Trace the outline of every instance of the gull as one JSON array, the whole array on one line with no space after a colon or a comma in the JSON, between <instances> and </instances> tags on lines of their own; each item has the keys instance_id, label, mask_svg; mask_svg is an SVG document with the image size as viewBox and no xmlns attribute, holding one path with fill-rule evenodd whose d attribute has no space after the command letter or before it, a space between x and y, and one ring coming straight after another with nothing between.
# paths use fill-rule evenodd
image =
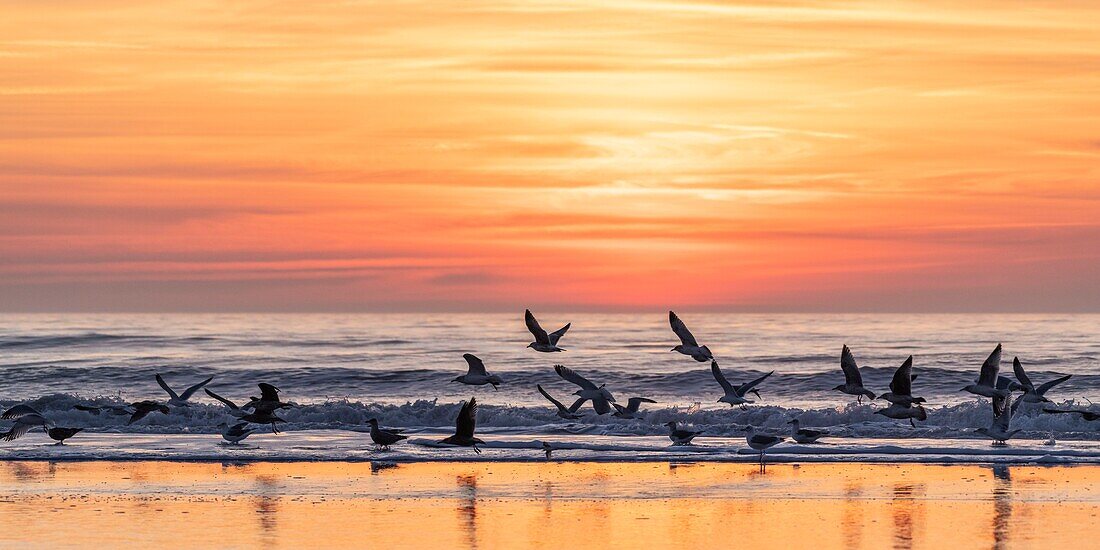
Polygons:
<instances>
[{"instance_id":1,"label":"gull","mask_svg":"<svg viewBox=\"0 0 1100 550\"><path fill-rule=\"evenodd\" d=\"M468 372L464 375L454 378L451 382L459 382L463 384L476 386L489 384L493 386L496 391L497 386L503 382L499 376L487 374L485 366L481 359L472 354L467 353L462 356L468 364Z\"/></svg>"},{"instance_id":2,"label":"gull","mask_svg":"<svg viewBox=\"0 0 1100 550\"><path fill-rule=\"evenodd\" d=\"M132 412L130 417L126 424L130 425L140 420L153 412L160 412L163 414L169 414L170 410L168 406L152 400L145 400L129 404Z\"/></svg>"},{"instance_id":3,"label":"gull","mask_svg":"<svg viewBox=\"0 0 1100 550\"><path fill-rule=\"evenodd\" d=\"M1012 405L998 415L994 417L992 424L989 428L979 428L974 431L992 439L995 446L1006 445L1008 440L1021 430L1010 430L1012 418L1023 401L1023 395L1016 398Z\"/></svg>"},{"instance_id":4,"label":"gull","mask_svg":"<svg viewBox=\"0 0 1100 550\"><path fill-rule=\"evenodd\" d=\"M1014 356L1013 363L1013 369L1016 377L1025 392L1023 397L1024 401L1029 403L1052 402L1045 397L1045 393L1055 386L1064 382L1071 378L1072 375L1066 375L1047 382L1036 387L1031 381L1018 358Z\"/></svg>"},{"instance_id":5,"label":"gull","mask_svg":"<svg viewBox=\"0 0 1100 550\"><path fill-rule=\"evenodd\" d=\"M602 415L611 412L611 403L615 402L613 395L601 385L597 387L596 385L570 369L562 365L555 365L554 368L556 373L565 380L577 385L582 388L573 393L583 400L591 400L598 415ZM574 402L574 407L581 406Z\"/></svg>"},{"instance_id":6,"label":"gull","mask_svg":"<svg viewBox=\"0 0 1100 550\"><path fill-rule=\"evenodd\" d=\"M872 414L880 414L889 418L896 419L909 419L912 426L916 427L914 419L924 421L927 419L927 411L919 404L912 406L901 405L893 402L889 407L877 410Z\"/></svg>"},{"instance_id":7,"label":"gull","mask_svg":"<svg viewBox=\"0 0 1100 550\"><path fill-rule=\"evenodd\" d=\"M288 422L284 419L271 412L255 410L254 412L240 417L240 421L257 424L265 424L270 425L272 429L272 433L276 434L280 433L277 428L276 423L284 423Z\"/></svg>"},{"instance_id":8,"label":"gull","mask_svg":"<svg viewBox=\"0 0 1100 550\"><path fill-rule=\"evenodd\" d=\"M1012 392L1017 390L1026 391L1025 387L1010 378L1003 376L998 376L995 386L997 390L1006 392L1003 396L999 395L994 395L991 399L992 406L995 417L1001 415L1006 407L1010 402Z\"/></svg>"},{"instance_id":9,"label":"gull","mask_svg":"<svg viewBox=\"0 0 1100 550\"><path fill-rule=\"evenodd\" d=\"M880 399L885 399L891 403L908 407L918 403L923 403L927 400L921 397L912 397L912 381L916 380L916 375L912 375L912 368L913 358L911 354L895 372L889 386L890 391L879 396Z\"/></svg>"},{"instance_id":10,"label":"gull","mask_svg":"<svg viewBox=\"0 0 1100 550\"><path fill-rule=\"evenodd\" d=\"M804 444L815 444L819 438L830 434L826 431L801 428L799 419L795 418L787 423L793 426L791 432L792 437L797 443Z\"/></svg>"},{"instance_id":11,"label":"gull","mask_svg":"<svg viewBox=\"0 0 1100 550\"><path fill-rule=\"evenodd\" d=\"M707 346L700 346L690 331L683 322L673 311L669 311L669 319L670 325L674 333L680 338L681 344L674 347L669 351L674 351L691 357L698 362L704 362L715 359Z\"/></svg>"},{"instance_id":12,"label":"gull","mask_svg":"<svg viewBox=\"0 0 1100 550\"><path fill-rule=\"evenodd\" d=\"M252 434L255 430L248 427L248 422L241 422L231 425L223 422L218 426L221 430L221 435L223 439L231 444L238 444Z\"/></svg>"},{"instance_id":13,"label":"gull","mask_svg":"<svg viewBox=\"0 0 1100 550\"><path fill-rule=\"evenodd\" d=\"M49 437L58 442L54 445L63 445L64 440L72 437L83 430L85 428L61 427L53 427L45 429Z\"/></svg>"},{"instance_id":14,"label":"gull","mask_svg":"<svg viewBox=\"0 0 1100 550\"><path fill-rule=\"evenodd\" d=\"M639 418L638 414L641 403L656 403L656 401L648 398L638 397L633 397L628 399L627 407L622 406L616 403L611 403L616 410L612 415L616 417L628 419L635 419Z\"/></svg>"},{"instance_id":15,"label":"gull","mask_svg":"<svg viewBox=\"0 0 1100 550\"><path fill-rule=\"evenodd\" d=\"M766 467L765 458L765 454L767 449L784 441L785 438L773 435L759 434L755 433L755 428L751 425L744 428L746 435L746 440L749 446L753 449L759 451L759 458L761 471L765 471Z\"/></svg>"},{"instance_id":16,"label":"gull","mask_svg":"<svg viewBox=\"0 0 1100 550\"><path fill-rule=\"evenodd\" d=\"M535 341L529 344L528 347L540 352L560 352L565 350L557 346L558 341L567 332L571 325L570 322L558 330L548 334L540 325L529 309L525 311L525 322L528 329L534 337Z\"/></svg>"},{"instance_id":17,"label":"gull","mask_svg":"<svg viewBox=\"0 0 1100 550\"><path fill-rule=\"evenodd\" d=\"M1010 389L1001 389L997 387L999 369L1001 360L1002 347L999 343L994 350L982 365L979 376L974 383L966 386L960 390L969 392L980 396L1006 398L1010 394Z\"/></svg>"},{"instance_id":18,"label":"gull","mask_svg":"<svg viewBox=\"0 0 1100 550\"><path fill-rule=\"evenodd\" d=\"M476 419L477 407L476 398L471 397L471 400L463 402L459 413L456 419L456 433L440 441L442 443L459 446L472 447L477 454L481 453L477 446L485 442L474 436L476 425Z\"/></svg>"},{"instance_id":19,"label":"gull","mask_svg":"<svg viewBox=\"0 0 1100 550\"><path fill-rule=\"evenodd\" d=\"M189 405L188 400L193 394L211 381L213 377L208 378L205 380L188 388L181 394L177 394L164 380L160 374L156 374L155 379L160 386L170 397L167 403L171 406L184 407Z\"/></svg>"},{"instance_id":20,"label":"gull","mask_svg":"<svg viewBox=\"0 0 1100 550\"><path fill-rule=\"evenodd\" d=\"M400 434L401 430L395 429L384 429L379 427L377 419L373 418L367 420L371 427L370 432L370 436L373 442L382 449L388 450L389 446L407 438L407 436Z\"/></svg>"},{"instance_id":21,"label":"gull","mask_svg":"<svg viewBox=\"0 0 1100 550\"><path fill-rule=\"evenodd\" d=\"M711 371L715 379L723 389L725 393L723 397L719 398L716 402L724 402L728 403L732 406L739 406L743 409L748 409L747 404L754 402L745 398L746 394L753 393L760 399L760 395L755 387L774 373L774 370L753 380L735 387L724 376L717 362L713 360L711 362Z\"/></svg>"},{"instance_id":22,"label":"gull","mask_svg":"<svg viewBox=\"0 0 1100 550\"><path fill-rule=\"evenodd\" d=\"M537 384L536 387L541 394L556 407L558 416L564 419L573 420L581 418L583 415L576 412L584 403L586 399L577 399L571 407L567 408L559 401L550 395L541 385Z\"/></svg>"},{"instance_id":23,"label":"gull","mask_svg":"<svg viewBox=\"0 0 1100 550\"><path fill-rule=\"evenodd\" d=\"M248 413L232 401L219 395L209 389L204 389L205 392L211 397L225 405L229 414L237 418L241 418L247 415Z\"/></svg>"},{"instance_id":24,"label":"gull","mask_svg":"<svg viewBox=\"0 0 1100 550\"><path fill-rule=\"evenodd\" d=\"M704 432L701 430L695 431L679 428L677 422L672 421L664 424L670 428L669 438L672 440L673 444L678 446L689 445L694 438Z\"/></svg>"},{"instance_id":25,"label":"gull","mask_svg":"<svg viewBox=\"0 0 1100 550\"><path fill-rule=\"evenodd\" d=\"M121 416L128 416L132 414L132 408L129 406L115 406L113 405L99 406L80 404L75 404L73 408L80 411L89 412L97 417L101 412L105 410L113 414Z\"/></svg>"},{"instance_id":26,"label":"gull","mask_svg":"<svg viewBox=\"0 0 1100 550\"><path fill-rule=\"evenodd\" d=\"M862 397L867 395L871 400L875 399L875 394L863 387L862 378L855 360L848 346L844 345L842 349L841 362L841 367L845 377L845 384L839 385L832 389L851 395L857 396L857 403L861 403Z\"/></svg>"},{"instance_id":27,"label":"gull","mask_svg":"<svg viewBox=\"0 0 1100 550\"><path fill-rule=\"evenodd\" d=\"M31 406L23 404L19 404L14 406L1 414L0 419L11 419L15 421L12 426L7 432L0 432L0 439L7 441L12 441L21 437L33 429L40 427L47 431L53 424Z\"/></svg>"},{"instance_id":28,"label":"gull","mask_svg":"<svg viewBox=\"0 0 1100 550\"><path fill-rule=\"evenodd\" d=\"M1095 412L1079 409L1073 409L1063 410L1047 408L1042 409L1044 413L1059 414L1077 414L1081 415L1083 419L1090 422L1100 420L1100 412Z\"/></svg>"}]
</instances>

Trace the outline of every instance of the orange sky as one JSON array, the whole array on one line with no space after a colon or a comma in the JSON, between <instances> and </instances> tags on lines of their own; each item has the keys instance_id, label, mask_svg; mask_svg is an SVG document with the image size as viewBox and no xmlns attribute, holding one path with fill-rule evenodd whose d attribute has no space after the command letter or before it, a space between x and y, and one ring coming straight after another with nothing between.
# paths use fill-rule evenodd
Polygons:
<instances>
[{"instance_id":1,"label":"orange sky","mask_svg":"<svg viewBox=\"0 0 1100 550\"><path fill-rule=\"evenodd\" d=\"M85 0L0 2L0 310L512 310L530 307L602 310L710 309L784 311L1100 311L1100 6L1089 2L804 2L747 4L657 1L266 2Z\"/></svg>"}]
</instances>

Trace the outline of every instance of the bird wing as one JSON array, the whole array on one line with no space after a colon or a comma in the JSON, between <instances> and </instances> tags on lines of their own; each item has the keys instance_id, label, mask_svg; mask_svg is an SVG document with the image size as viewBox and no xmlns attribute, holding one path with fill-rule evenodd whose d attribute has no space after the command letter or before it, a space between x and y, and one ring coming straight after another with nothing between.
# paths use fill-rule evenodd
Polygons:
<instances>
[{"instance_id":1,"label":"bird wing","mask_svg":"<svg viewBox=\"0 0 1100 550\"><path fill-rule=\"evenodd\" d=\"M541 387L541 385L537 384L536 387L538 391L560 411L567 411L564 405L553 397Z\"/></svg>"},{"instance_id":2,"label":"bird wing","mask_svg":"<svg viewBox=\"0 0 1100 550\"><path fill-rule=\"evenodd\" d=\"M734 389L732 385L725 377L716 361L712 360L711 365L711 371L714 377L726 394L734 392Z\"/></svg>"},{"instance_id":3,"label":"bird wing","mask_svg":"<svg viewBox=\"0 0 1100 550\"><path fill-rule=\"evenodd\" d=\"M584 389L593 390L599 389L596 385L570 369L562 365L554 365L555 372L563 379L579 386Z\"/></svg>"},{"instance_id":4,"label":"bird wing","mask_svg":"<svg viewBox=\"0 0 1100 550\"><path fill-rule=\"evenodd\" d=\"M532 334L537 342L543 344L551 344L549 336L543 328L540 325L529 309L525 311L525 322L528 329Z\"/></svg>"},{"instance_id":5,"label":"bird wing","mask_svg":"<svg viewBox=\"0 0 1100 550\"><path fill-rule=\"evenodd\" d=\"M208 389L203 390L211 397L222 403L229 408L233 410L239 410L239 407L234 403L226 398L223 397Z\"/></svg>"},{"instance_id":6,"label":"bird wing","mask_svg":"<svg viewBox=\"0 0 1100 550\"><path fill-rule=\"evenodd\" d=\"M602 415L611 412L611 403L606 399L602 396L592 399L593 406L595 410L598 415Z\"/></svg>"},{"instance_id":7,"label":"bird wing","mask_svg":"<svg viewBox=\"0 0 1100 550\"><path fill-rule=\"evenodd\" d=\"M1028 376L1017 356L1013 358L1013 371L1017 379L1025 388L1030 389L1034 388L1034 385Z\"/></svg>"},{"instance_id":8,"label":"bird wing","mask_svg":"<svg viewBox=\"0 0 1100 550\"><path fill-rule=\"evenodd\" d=\"M468 364L468 375L475 375L486 376L486 369L481 359L471 354L467 353L462 356Z\"/></svg>"},{"instance_id":9,"label":"bird wing","mask_svg":"<svg viewBox=\"0 0 1100 550\"><path fill-rule=\"evenodd\" d=\"M687 327L673 311L669 311L669 319L670 325L673 331L679 338L684 345L695 347L699 347L695 338Z\"/></svg>"},{"instance_id":10,"label":"bird wing","mask_svg":"<svg viewBox=\"0 0 1100 550\"><path fill-rule=\"evenodd\" d=\"M999 417L1003 414L1008 397L1002 397L994 395L992 399L992 403L993 413L995 417Z\"/></svg>"},{"instance_id":11,"label":"bird wing","mask_svg":"<svg viewBox=\"0 0 1100 550\"><path fill-rule=\"evenodd\" d=\"M137 408L133 413L127 423L128 426L138 421L146 416L152 412L151 410L142 408Z\"/></svg>"},{"instance_id":12,"label":"bird wing","mask_svg":"<svg viewBox=\"0 0 1100 550\"><path fill-rule=\"evenodd\" d=\"M4 436L3 439L6 441L12 441L23 436L32 429L35 425L20 422L16 422Z\"/></svg>"},{"instance_id":13,"label":"bird wing","mask_svg":"<svg viewBox=\"0 0 1100 550\"><path fill-rule=\"evenodd\" d=\"M267 401L279 401L279 389L270 384L264 383L260 383L258 386L261 392L261 399Z\"/></svg>"},{"instance_id":14,"label":"bird wing","mask_svg":"<svg viewBox=\"0 0 1100 550\"><path fill-rule=\"evenodd\" d=\"M862 379L856 362L849 348L845 345L842 349L841 366L845 376L846 384L862 386Z\"/></svg>"},{"instance_id":15,"label":"bird wing","mask_svg":"<svg viewBox=\"0 0 1100 550\"><path fill-rule=\"evenodd\" d=\"M177 398L179 397L174 390L169 387L160 374L156 374L155 378L160 387L168 393L171 398Z\"/></svg>"},{"instance_id":16,"label":"bird wing","mask_svg":"<svg viewBox=\"0 0 1100 550\"><path fill-rule=\"evenodd\" d=\"M913 356L909 356L895 372L889 386L891 392L897 395L911 395L911 386L913 378L911 371L912 371Z\"/></svg>"},{"instance_id":17,"label":"bird wing","mask_svg":"<svg viewBox=\"0 0 1100 550\"><path fill-rule=\"evenodd\" d=\"M0 415L0 419L15 419L29 415L42 415L37 410L30 406L25 404L20 404L12 407L5 411Z\"/></svg>"},{"instance_id":18,"label":"bird wing","mask_svg":"<svg viewBox=\"0 0 1100 550\"><path fill-rule=\"evenodd\" d=\"M574 413L582 407L587 400L586 398L578 398L568 409L568 413Z\"/></svg>"},{"instance_id":19,"label":"bird wing","mask_svg":"<svg viewBox=\"0 0 1100 550\"><path fill-rule=\"evenodd\" d=\"M561 337L568 331L571 326L571 322L567 324L558 330L548 334L548 339L550 344L556 346Z\"/></svg>"},{"instance_id":20,"label":"bird wing","mask_svg":"<svg viewBox=\"0 0 1100 550\"><path fill-rule=\"evenodd\" d=\"M999 427L1002 431L1006 432L1010 429L1011 419L1014 415L1022 402L1023 396L1021 395L1013 402L1011 406L1002 411L1000 415L995 418L993 423L994 427Z\"/></svg>"},{"instance_id":21,"label":"bird wing","mask_svg":"<svg viewBox=\"0 0 1100 550\"><path fill-rule=\"evenodd\" d=\"M993 386L996 384L1001 358L1002 347L999 343L994 350L982 365L979 377L977 381L978 385L984 385Z\"/></svg>"},{"instance_id":22,"label":"bird wing","mask_svg":"<svg viewBox=\"0 0 1100 550\"><path fill-rule=\"evenodd\" d=\"M101 412L100 407L93 406L87 405L77 404L73 406L74 409L91 413L98 416Z\"/></svg>"},{"instance_id":23,"label":"bird wing","mask_svg":"<svg viewBox=\"0 0 1100 550\"><path fill-rule=\"evenodd\" d=\"M774 371L771 371L749 382L742 384L737 388L737 392L742 396L750 391L759 384L774 373Z\"/></svg>"},{"instance_id":24,"label":"bird wing","mask_svg":"<svg viewBox=\"0 0 1100 550\"><path fill-rule=\"evenodd\" d=\"M472 397L469 401L464 402L456 420L456 435L465 438L473 438L475 430L477 407L476 398Z\"/></svg>"},{"instance_id":25,"label":"bird wing","mask_svg":"<svg viewBox=\"0 0 1100 550\"><path fill-rule=\"evenodd\" d=\"M656 403L656 401L648 398L640 397L633 397L628 399L627 409L633 411L637 411L641 403Z\"/></svg>"},{"instance_id":26,"label":"bird wing","mask_svg":"<svg viewBox=\"0 0 1100 550\"><path fill-rule=\"evenodd\" d=\"M1041 396L1045 394L1048 390L1057 385L1066 381L1072 377L1072 375L1066 375L1047 382L1035 388L1035 393Z\"/></svg>"},{"instance_id":27,"label":"bird wing","mask_svg":"<svg viewBox=\"0 0 1100 550\"><path fill-rule=\"evenodd\" d=\"M204 381L190 387L185 390L180 396L181 400L186 400L197 391L212 381L213 377L209 377Z\"/></svg>"}]
</instances>

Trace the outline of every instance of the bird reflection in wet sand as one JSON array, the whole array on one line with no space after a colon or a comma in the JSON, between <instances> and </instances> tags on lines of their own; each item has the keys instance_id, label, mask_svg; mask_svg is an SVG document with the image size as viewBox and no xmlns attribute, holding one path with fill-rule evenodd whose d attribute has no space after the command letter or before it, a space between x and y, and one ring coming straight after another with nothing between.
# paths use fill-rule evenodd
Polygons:
<instances>
[{"instance_id":1,"label":"bird reflection in wet sand","mask_svg":"<svg viewBox=\"0 0 1100 550\"><path fill-rule=\"evenodd\" d=\"M262 475L256 477L257 487L257 494L255 495L256 511L262 537L262 547L273 548L277 545L276 533L279 502L279 487L275 477L270 475Z\"/></svg>"},{"instance_id":2,"label":"bird reflection in wet sand","mask_svg":"<svg viewBox=\"0 0 1100 550\"><path fill-rule=\"evenodd\" d=\"M993 501L994 511L992 527L993 543L992 549L999 550L1011 547L1010 526L1013 504L1013 490L1009 467L1005 465L994 465L992 469L995 480L995 484L993 492Z\"/></svg>"},{"instance_id":3,"label":"bird reflection in wet sand","mask_svg":"<svg viewBox=\"0 0 1100 550\"><path fill-rule=\"evenodd\" d=\"M844 486L844 502L842 507L841 530L845 548L857 548L861 546L863 523L863 505L860 501L863 493L863 487L858 482L850 481Z\"/></svg>"},{"instance_id":4,"label":"bird reflection in wet sand","mask_svg":"<svg viewBox=\"0 0 1100 550\"><path fill-rule=\"evenodd\" d=\"M907 550L912 548L914 544L915 525L920 523L923 516L923 507L918 499L925 491L924 485L896 484L893 489L893 499L892 503L893 515L893 548L900 550Z\"/></svg>"},{"instance_id":5,"label":"bird reflection in wet sand","mask_svg":"<svg viewBox=\"0 0 1100 550\"><path fill-rule=\"evenodd\" d=\"M478 480L476 475L461 475L457 477L457 484L460 490L460 500L458 504L457 509L465 533L467 537L467 542L466 546L469 548L477 548L477 484Z\"/></svg>"}]
</instances>

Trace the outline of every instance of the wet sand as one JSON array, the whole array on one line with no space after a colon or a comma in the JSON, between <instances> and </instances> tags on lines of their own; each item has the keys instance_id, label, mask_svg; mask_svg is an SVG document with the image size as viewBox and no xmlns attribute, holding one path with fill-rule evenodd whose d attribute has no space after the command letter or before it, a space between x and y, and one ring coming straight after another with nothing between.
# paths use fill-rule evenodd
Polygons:
<instances>
[{"instance_id":1,"label":"wet sand","mask_svg":"<svg viewBox=\"0 0 1100 550\"><path fill-rule=\"evenodd\" d=\"M236 548L364 547L423 548L603 548L625 546L696 549L742 547L891 548L1081 548L1096 540L1094 526L1100 511L1100 466L933 465L923 464L774 464L762 475L752 464L646 463L315 463L47 462L0 462L0 547L213 547Z\"/></svg>"}]
</instances>

